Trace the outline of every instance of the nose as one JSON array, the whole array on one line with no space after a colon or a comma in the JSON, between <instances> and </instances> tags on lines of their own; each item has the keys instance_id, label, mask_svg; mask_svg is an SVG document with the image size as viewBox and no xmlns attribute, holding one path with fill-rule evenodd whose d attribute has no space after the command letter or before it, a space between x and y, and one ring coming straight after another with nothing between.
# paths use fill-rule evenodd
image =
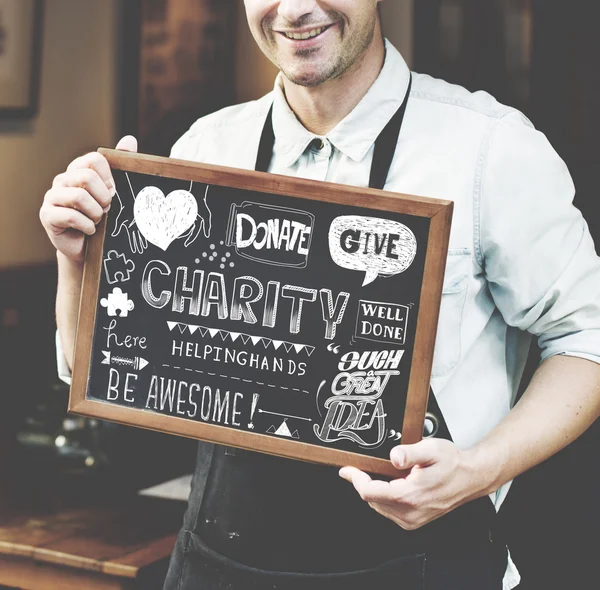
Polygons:
<instances>
[{"instance_id":1,"label":"nose","mask_svg":"<svg viewBox=\"0 0 600 590\"><path fill-rule=\"evenodd\" d=\"M318 5L317 0L280 0L278 8L278 15L290 22L295 22L304 16L312 13Z\"/></svg>"}]
</instances>

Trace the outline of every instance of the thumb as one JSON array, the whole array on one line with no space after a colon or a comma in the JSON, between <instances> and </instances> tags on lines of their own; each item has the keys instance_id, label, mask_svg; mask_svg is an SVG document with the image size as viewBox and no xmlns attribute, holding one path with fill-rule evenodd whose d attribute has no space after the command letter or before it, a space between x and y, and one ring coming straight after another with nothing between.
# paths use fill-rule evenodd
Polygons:
<instances>
[{"instance_id":1,"label":"thumb","mask_svg":"<svg viewBox=\"0 0 600 590\"><path fill-rule=\"evenodd\" d=\"M400 470L407 470L418 465L423 466L433 464L436 460L436 454L430 445L421 442L411 445L407 444L394 447L390 453L390 458L393 465Z\"/></svg>"},{"instance_id":2,"label":"thumb","mask_svg":"<svg viewBox=\"0 0 600 590\"><path fill-rule=\"evenodd\" d=\"M138 148L138 143L136 138L131 135L127 135L122 138L116 145L116 149L131 152L137 152Z\"/></svg>"}]
</instances>

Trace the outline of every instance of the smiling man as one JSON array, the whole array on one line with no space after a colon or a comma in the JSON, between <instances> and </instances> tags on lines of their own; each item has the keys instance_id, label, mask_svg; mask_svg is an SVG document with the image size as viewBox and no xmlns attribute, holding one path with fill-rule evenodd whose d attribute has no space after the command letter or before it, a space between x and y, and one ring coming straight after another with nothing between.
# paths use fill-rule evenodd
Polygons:
<instances>
[{"instance_id":1,"label":"smiling man","mask_svg":"<svg viewBox=\"0 0 600 590\"><path fill-rule=\"evenodd\" d=\"M433 439L394 448L390 456L399 478L382 482L354 468L334 469L201 443L188 509L165 583L166 590L424 590L508 590L518 585L518 575L494 524L511 479L552 455L580 435L600 414L600 264L585 222L572 204L574 189L566 167L543 137L522 114L481 92L475 93L410 71L400 54L382 37L378 0L245 0L249 24L258 45L280 70L273 92L257 101L231 107L199 120L173 147L173 157L453 200L455 206L431 382L433 403L438 404L449 440ZM59 274L57 313L61 344L59 358L66 378L72 356L83 258L83 233L91 234L115 192L108 164L96 153L75 160L47 194L40 216L58 252ZM515 399L532 335L538 339L543 359L528 389L515 407ZM136 149L133 138L123 138L118 148Z\"/></svg>"}]
</instances>

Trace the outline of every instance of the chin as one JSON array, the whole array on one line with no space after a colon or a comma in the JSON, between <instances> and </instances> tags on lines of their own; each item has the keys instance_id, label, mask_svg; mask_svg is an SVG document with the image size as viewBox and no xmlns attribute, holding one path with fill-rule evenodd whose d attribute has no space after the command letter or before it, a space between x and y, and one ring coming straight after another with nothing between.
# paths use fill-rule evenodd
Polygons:
<instances>
[{"instance_id":1,"label":"chin","mask_svg":"<svg viewBox=\"0 0 600 590\"><path fill-rule=\"evenodd\" d=\"M285 77L291 82L299 86L314 87L321 85L334 77L330 67L326 69L324 67L314 66L309 68L305 67L295 69L291 68L282 68L282 71Z\"/></svg>"},{"instance_id":2,"label":"chin","mask_svg":"<svg viewBox=\"0 0 600 590\"><path fill-rule=\"evenodd\" d=\"M306 87L316 87L327 81L321 78L316 78L313 76L305 75L307 76L286 76L289 81L296 85Z\"/></svg>"}]
</instances>

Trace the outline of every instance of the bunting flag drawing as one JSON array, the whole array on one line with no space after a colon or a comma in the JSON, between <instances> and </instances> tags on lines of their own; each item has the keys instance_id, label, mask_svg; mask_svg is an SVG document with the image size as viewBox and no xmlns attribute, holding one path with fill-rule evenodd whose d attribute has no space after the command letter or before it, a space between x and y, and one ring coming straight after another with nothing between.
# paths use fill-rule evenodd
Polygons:
<instances>
[{"instance_id":1,"label":"bunting flag drawing","mask_svg":"<svg viewBox=\"0 0 600 590\"><path fill-rule=\"evenodd\" d=\"M204 338L208 336L212 339L218 337L225 343L229 338L233 343L239 339L246 345L250 343L254 346L261 344L266 350L271 346L276 350L283 347L286 352L300 354L303 350L310 357L314 351L315 346L281 340L272 339L262 336L251 335L239 332L235 332L222 329L212 328L179 322L167 321L169 331L173 331L177 329L182 335L187 331L193 336L197 331Z\"/></svg>"}]
</instances>

